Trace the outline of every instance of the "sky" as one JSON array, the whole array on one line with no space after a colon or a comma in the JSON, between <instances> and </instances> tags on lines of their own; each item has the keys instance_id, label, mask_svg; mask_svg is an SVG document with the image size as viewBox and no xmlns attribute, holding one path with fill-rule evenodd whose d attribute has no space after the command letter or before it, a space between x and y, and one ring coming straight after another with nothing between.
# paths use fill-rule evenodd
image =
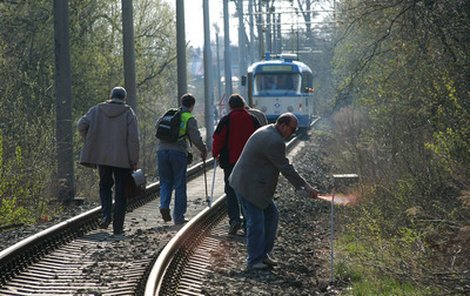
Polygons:
<instances>
[{"instance_id":1,"label":"sky","mask_svg":"<svg viewBox=\"0 0 470 296\"><path fill-rule=\"evenodd\" d=\"M190 0L184 1L185 15L185 26L186 42L189 42L189 45L195 47L203 47L204 43L203 11L202 7L203 0ZM215 40L215 34L214 25L218 26L220 30L218 36L223 37L223 0L208 1L210 14L209 15L211 40ZM230 30L230 39L232 44L238 44L238 20L232 17L229 24ZM229 14L233 15L235 8L234 4L229 2ZM176 7L176 0L166 0L172 7Z\"/></svg>"},{"instance_id":2,"label":"sky","mask_svg":"<svg viewBox=\"0 0 470 296\"><path fill-rule=\"evenodd\" d=\"M203 10L202 8L203 0L184 0L185 12L185 24L186 42L189 42L189 45L195 47L203 47L204 43ZM215 32L214 25L219 26L219 35L222 39L224 34L223 13L223 0L209 0L208 2L210 18L210 28L211 40L215 41ZM236 14L235 4L231 1L228 1L229 5L229 16L230 38L231 44L236 45L238 44L238 18L233 16ZM314 9L331 9L333 5L331 0L324 0L315 3ZM283 14L283 22L291 23L296 21L295 15L291 14ZM294 9L288 4L280 2L281 10L286 11L291 11ZM174 8L176 5L176 0L164 0ZM245 13L247 13L247 8L245 7ZM286 27L289 28L290 24Z\"/></svg>"}]
</instances>

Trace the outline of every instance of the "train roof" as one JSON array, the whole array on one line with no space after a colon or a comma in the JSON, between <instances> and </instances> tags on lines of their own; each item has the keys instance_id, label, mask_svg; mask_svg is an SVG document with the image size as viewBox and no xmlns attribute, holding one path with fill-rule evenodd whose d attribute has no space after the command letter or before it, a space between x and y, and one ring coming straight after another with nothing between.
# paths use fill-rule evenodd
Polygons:
<instances>
[{"instance_id":1,"label":"train roof","mask_svg":"<svg viewBox=\"0 0 470 296\"><path fill-rule=\"evenodd\" d=\"M257 67L267 65L296 65L300 72L312 72L309 66L299 61L294 60L291 58L286 58L280 57L278 58L272 59L259 61L252 64L248 67L248 73L256 72Z\"/></svg>"}]
</instances>

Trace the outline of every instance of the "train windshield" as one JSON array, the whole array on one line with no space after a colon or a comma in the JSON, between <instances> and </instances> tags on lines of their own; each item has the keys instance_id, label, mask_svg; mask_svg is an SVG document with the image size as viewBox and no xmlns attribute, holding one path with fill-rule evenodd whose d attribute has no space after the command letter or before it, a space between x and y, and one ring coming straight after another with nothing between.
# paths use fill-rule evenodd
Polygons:
<instances>
[{"instance_id":1,"label":"train windshield","mask_svg":"<svg viewBox=\"0 0 470 296\"><path fill-rule=\"evenodd\" d=\"M254 95L273 94L282 94L299 93L301 88L301 78L300 74L296 73L280 74L268 73L270 74L259 73L254 78L254 86L253 93Z\"/></svg>"}]
</instances>

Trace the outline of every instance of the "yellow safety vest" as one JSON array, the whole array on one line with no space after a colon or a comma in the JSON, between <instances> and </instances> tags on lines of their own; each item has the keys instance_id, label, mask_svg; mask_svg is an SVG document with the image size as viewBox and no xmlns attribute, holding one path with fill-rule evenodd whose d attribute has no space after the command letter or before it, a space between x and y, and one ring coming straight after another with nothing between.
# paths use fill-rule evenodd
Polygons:
<instances>
[{"instance_id":1,"label":"yellow safety vest","mask_svg":"<svg viewBox=\"0 0 470 296\"><path fill-rule=\"evenodd\" d=\"M193 117L192 113L187 111L181 113L181 120L179 132L179 140L182 140L186 138L185 136L187 136L187 123L189 119Z\"/></svg>"}]
</instances>

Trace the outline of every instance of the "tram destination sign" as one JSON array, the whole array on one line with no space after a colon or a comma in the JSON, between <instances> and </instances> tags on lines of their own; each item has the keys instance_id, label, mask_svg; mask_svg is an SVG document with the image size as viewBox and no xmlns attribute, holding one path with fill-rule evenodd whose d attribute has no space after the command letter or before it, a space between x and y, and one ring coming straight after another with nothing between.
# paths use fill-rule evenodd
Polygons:
<instances>
[{"instance_id":1,"label":"tram destination sign","mask_svg":"<svg viewBox=\"0 0 470 296\"><path fill-rule=\"evenodd\" d=\"M261 68L261 72L293 72L293 68L292 65L263 65Z\"/></svg>"}]
</instances>

